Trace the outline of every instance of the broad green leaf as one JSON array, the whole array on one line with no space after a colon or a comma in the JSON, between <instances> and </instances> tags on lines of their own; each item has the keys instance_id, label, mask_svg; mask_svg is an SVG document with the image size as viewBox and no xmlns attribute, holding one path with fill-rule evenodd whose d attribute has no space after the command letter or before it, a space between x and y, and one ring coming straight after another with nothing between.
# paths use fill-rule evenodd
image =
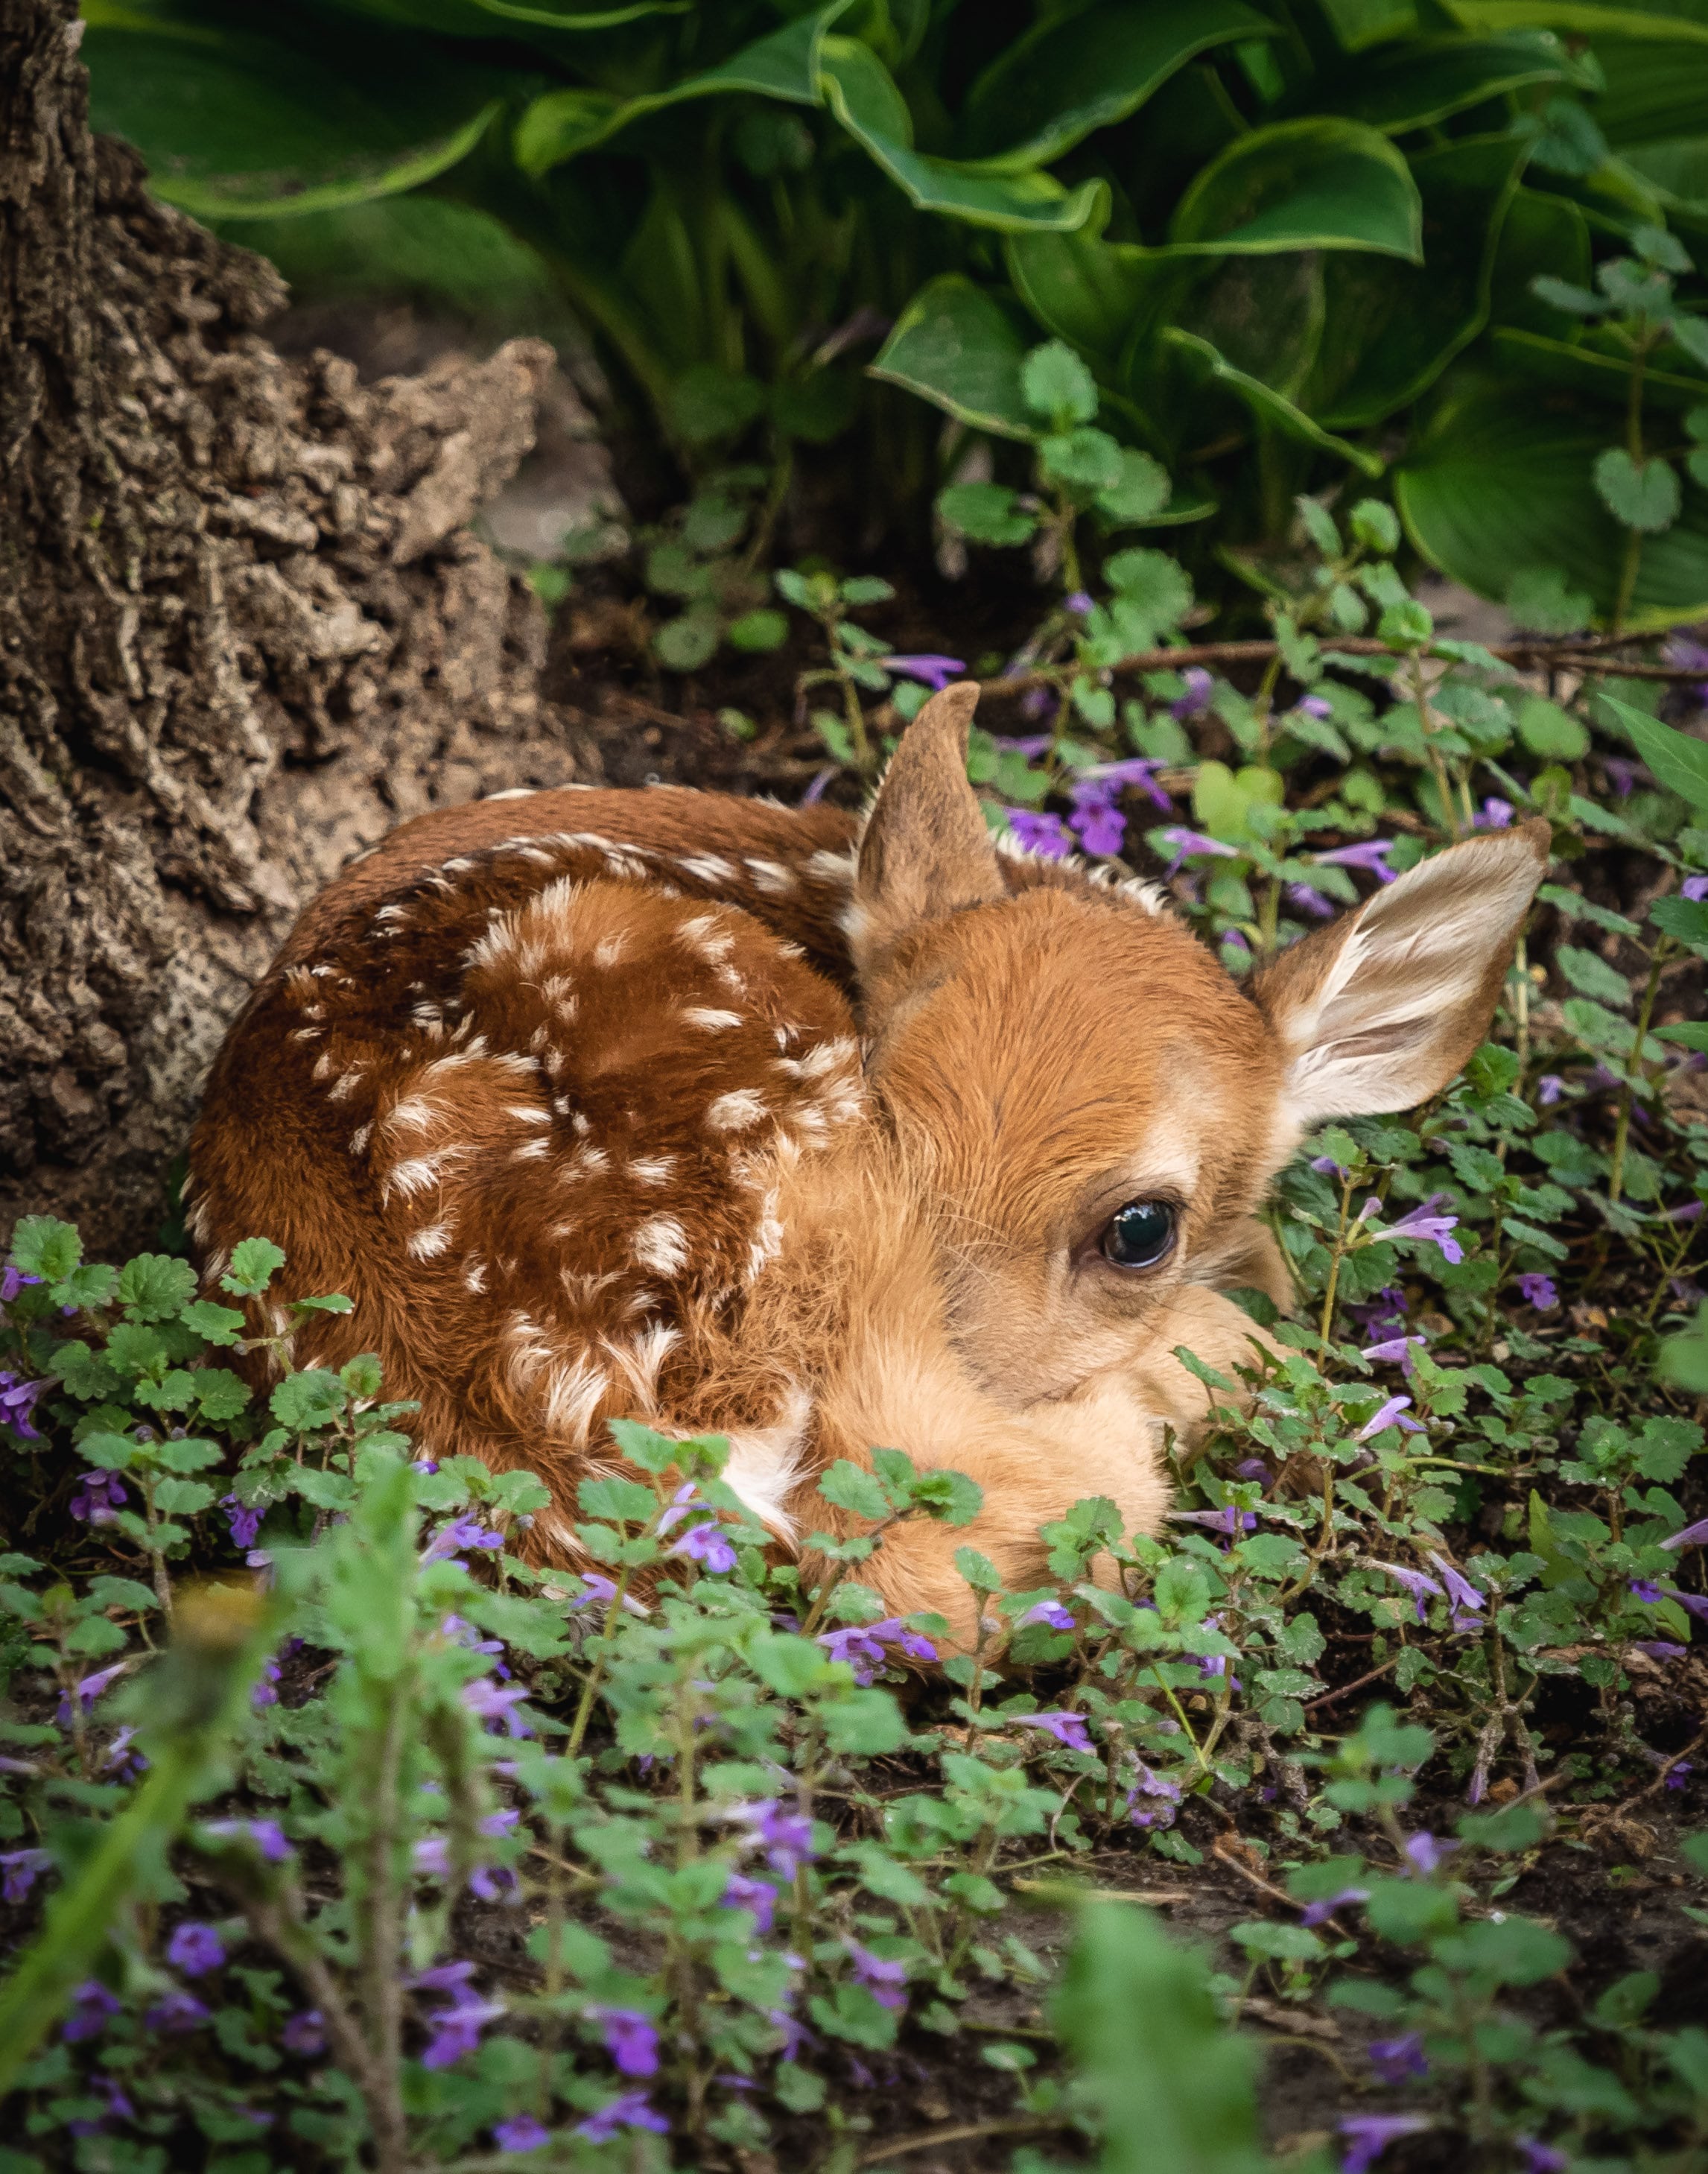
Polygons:
<instances>
[{"instance_id":1,"label":"broad green leaf","mask_svg":"<svg viewBox=\"0 0 1708 2174\"><path fill-rule=\"evenodd\" d=\"M1489 292L1490 316L1495 322L1556 338L1561 329L1559 316L1534 295L1533 282L1546 276L1581 287L1590 275L1589 230L1582 210L1565 197L1520 186L1509 203L1496 246Z\"/></svg>"},{"instance_id":2,"label":"broad green leaf","mask_svg":"<svg viewBox=\"0 0 1708 2174\"><path fill-rule=\"evenodd\" d=\"M832 0L832 3L770 33L709 70L686 76L666 89L626 99L609 91L577 86L550 90L531 103L518 121L514 135L514 154L524 171L536 178L596 146L637 120L683 101L743 93L809 106L821 103L820 65L828 26L844 12L851 0Z\"/></svg>"},{"instance_id":3,"label":"broad green leaf","mask_svg":"<svg viewBox=\"0 0 1708 2174\"><path fill-rule=\"evenodd\" d=\"M1708 1053L1708 1022L1688 1022L1655 1029L1656 1038L1700 1053Z\"/></svg>"},{"instance_id":4,"label":"broad green leaf","mask_svg":"<svg viewBox=\"0 0 1708 2174\"><path fill-rule=\"evenodd\" d=\"M1417 433L1396 473L1396 497L1412 541L1430 563L1484 597L1500 599L1518 569L1552 566L1593 598L1597 619L1606 619L1619 594L1627 535L1604 507L1592 479L1592 463L1607 446L1608 423L1605 416L1546 405L1519 389L1484 379L1459 383ZM1664 534L1644 540L1627 619L1634 629L1662 627L1708 613L1708 502L1692 493L1679 519Z\"/></svg>"},{"instance_id":5,"label":"broad green leaf","mask_svg":"<svg viewBox=\"0 0 1708 2174\"><path fill-rule=\"evenodd\" d=\"M1411 165L1422 208L1424 262L1418 266L1371 252L1337 251L1323 262L1325 327L1316 365L1300 397L1302 404L1329 426L1344 429L1377 424L1419 396L1486 323L1500 239L1527 153L1522 143L1504 137L1471 137L1415 157Z\"/></svg>"},{"instance_id":6,"label":"broad green leaf","mask_svg":"<svg viewBox=\"0 0 1708 2174\"><path fill-rule=\"evenodd\" d=\"M1355 68L1326 83L1312 83L1308 92L1311 102L1395 135L1438 124L1457 112L1536 84L1569 80L1573 70L1563 47L1552 37L1515 35L1493 40L1462 37L1413 38L1360 60Z\"/></svg>"},{"instance_id":7,"label":"broad green leaf","mask_svg":"<svg viewBox=\"0 0 1708 2174\"><path fill-rule=\"evenodd\" d=\"M1164 329L1159 345L1181 359L1189 377L1210 381L1231 394L1260 421L1289 436L1345 459L1372 479L1383 472L1384 463L1381 457L1327 431L1289 399L1262 381L1229 363L1207 339L1171 326Z\"/></svg>"},{"instance_id":8,"label":"broad green leaf","mask_svg":"<svg viewBox=\"0 0 1708 2174\"><path fill-rule=\"evenodd\" d=\"M1009 314L994 297L961 274L950 273L932 279L905 308L868 374L914 392L972 426L1006 436L1031 441L1038 435L1037 422L1021 390L1021 370L1028 344Z\"/></svg>"},{"instance_id":9,"label":"broad green leaf","mask_svg":"<svg viewBox=\"0 0 1708 2174\"><path fill-rule=\"evenodd\" d=\"M1380 132L1354 122L1314 117L1273 124L1239 139L1192 181L1176 213L1170 229L1170 248L1198 254L1325 249L1369 250L1420 262L1422 256L1421 201L1405 160Z\"/></svg>"},{"instance_id":10,"label":"broad green leaf","mask_svg":"<svg viewBox=\"0 0 1708 2174\"><path fill-rule=\"evenodd\" d=\"M820 78L830 106L843 127L920 208L944 214L970 224L1003 230L1073 230L1084 224L1108 204L1108 186L1100 179L1089 179L1070 192L1043 172L990 173L913 150L911 116L891 77L870 47L849 38L826 37L822 46Z\"/></svg>"},{"instance_id":11,"label":"broad green leaf","mask_svg":"<svg viewBox=\"0 0 1708 2174\"><path fill-rule=\"evenodd\" d=\"M1692 0L1639 8L1621 6L1617 0L1448 0L1451 14L1464 29L1499 34L1525 28L1549 29L1561 35L1581 34L1597 40L1602 36L1708 43L1708 15Z\"/></svg>"},{"instance_id":12,"label":"broad green leaf","mask_svg":"<svg viewBox=\"0 0 1708 2174\"><path fill-rule=\"evenodd\" d=\"M1127 117L1190 60L1216 46L1274 36L1275 25L1240 0L1150 0L1141 8L1125 0L1100 0L1100 3L1068 16L1056 14L1011 41L974 84L959 116L955 149L961 157L991 171L1021 171L1050 163L1089 133Z\"/></svg>"},{"instance_id":13,"label":"broad green leaf","mask_svg":"<svg viewBox=\"0 0 1708 2174\"><path fill-rule=\"evenodd\" d=\"M200 219L232 219L302 215L414 188L459 162L475 147L498 111L489 70L446 68L420 49L391 52L383 78L369 66L338 65L279 41L241 31L109 13L108 24L90 23L79 51L89 71L92 126L129 139L148 160L151 190Z\"/></svg>"},{"instance_id":14,"label":"broad green leaf","mask_svg":"<svg viewBox=\"0 0 1708 2174\"><path fill-rule=\"evenodd\" d=\"M1708 133L1708 73L1700 42L1616 36L1597 37L1593 51L1606 78L1606 88L1595 98L1595 118L1609 143L1623 152Z\"/></svg>"},{"instance_id":15,"label":"broad green leaf","mask_svg":"<svg viewBox=\"0 0 1708 2174\"><path fill-rule=\"evenodd\" d=\"M1114 244L1101 240L1100 223L1093 221L1071 233L1010 234L1004 244L1008 273L1018 295L1043 327L1112 372L1132 342L1150 327L1171 316L1180 300L1202 275L1200 264L1131 243Z\"/></svg>"},{"instance_id":16,"label":"broad green leaf","mask_svg":"<svg viewBox=\"0 0 1708 2174\"><path fill-rule=\"evenodd\" d=\"M1623 412L1630 378L1627 365L1617 353L1606 352L1595 343L1613 337L1598 332L1576 342L1502 326L1494 334L1494 349L1501 365L1514 372L1616 404ZM1676 370L1651 367L1644 373L1644 396L1655 408L1675 414L1688 411L1708 397L1708 379L1687 376ZM1613 437L1623 425L1623 413L1608 418L1603 440Z\"/></svg>"},{"instance_id":17,"label":"broad green leaf","mask_svg":"<svg viewBox=\"0 0 1708 2174\"><path fill-rule=\"evenodd\" d=\"M1639 754L1662 785L1695 807L1708 809L1708 744L1642 713L1629 704L1605 692L1602 698L1627 731Z\"/></svg>"}]
</instances>

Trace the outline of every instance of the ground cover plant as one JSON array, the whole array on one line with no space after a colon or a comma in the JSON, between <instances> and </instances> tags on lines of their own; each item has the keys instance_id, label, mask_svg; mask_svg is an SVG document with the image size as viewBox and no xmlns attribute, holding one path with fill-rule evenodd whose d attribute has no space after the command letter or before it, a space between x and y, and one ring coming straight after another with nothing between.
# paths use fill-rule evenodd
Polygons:
<instances>
[{"instance_id":1,"label":"ground cover plant","mask_svg":"<svg viewBox=\"0 0 1708 2174\"><path fill-rule=\"evenodd\" d=\"M749 575L797 464L843 439L862 520L914 538L926 495L965 454L960 432L942 441L929 402L997 452L1040 435L1016 375L1029 340L1065 341L1095 374L1117 449L1165 462L1174 482L1166 500L1127 485L1107 457L1059 447L1062 479L1116 486L1124 522L1174 526L1203 586L1264 582L1289 529L1291 499L1354 466L1373 479L1397 461L1400 507L1424 554L1485 595L1563 564L1599 618L1655 625L1708 608L1708 500L1684 475L1708 390L1708 319L1686 253L1708 236L1708 29L1690 8L1543 0L1082 0L1038 8L927 0L300 0L261 19L236 0L91 0L85 11L95 125L135 142L166 198L272 256L305 293L404 293L538 329L570 309L597 342L620 397L692 477L738 457L764 472L717 550L753 522ZM762 640L736 583L722 616ZM676 669L702 661L682 632L660 653Z\"/></svg>"},{"instance_id":2,"label":"ground cover plant","mask_svg":"<svg viewBox=\"0 0 1708 2174\"><path fill-rule=\"evenodd\" d=\"M1240 1382L1198 1369L1219 1419L1201 1451L1176 1450L1178 1506L1165 1538L1125 1535L1095 1500L1051 1528L1050 1584L1009 1594L975 1549L957 1559L981 1605L978 1650L943 1654L940 1622L885 1620L860 1571L898 1519L966 1521L974 1490L880 1445L824 1487L868 1525L815 1588L775 1560L718 1476L725 1446L619 1430L629 1474L581 1488L581 1571L529 1568L523 1535L548 1498L530 1474L421 1462L372 1362L317 1370L292 1340L340 1295L302 1302L270 1344L276 1379L251 1393L228 1363L281 1257L262 1232L203 1290L170 1223L156 1251L107 1267L51 1218L16 1226L0 1283L0 1414L8 1468L0 1589L0 1867L12 1958L0 1992L0 2091L15 2093L0 2172L292 2166L850 2169L883 2163L1139 2169L1692 2169L1708 2150L1705 1771L1707 1319L1696 1280L1708 1182L1708 753L1690 730L1700 655L1646 662L1591 646L1553 686L1436 629L1399 571L1392 508L1353 489L1296 505L1257 655L1194 646L1194 586L1177 560L1108 534L1100 494L1166 486L1130 459L1103 482L1095 382L1070 349L1046 343L1018 366L1038 439L1034 473L945 496L944 522L1015 549L1046 538L1058 593L1005 666L969 761L992 823L1030 846L1153 870L1236 975L1369 887L1473 829L1545 814L1558 854L1485 1048L1429 1107L1328 1128L1285 1175L1273 1214L1300 1292L1290 1320L1250 1297L1285 1350ZM954 656L889 646L886 582L811 565L780 574L767 604L815 649L798 693L830 791L851 790ZM1210 1945L1177 1945L1154 1921L1213 1879L1240 1898ZM1605 1915L1576 1939L1574 1893L1594 1887ZM1644 1907L1644 1960L1615 1929Z\"/></svg>"}]
</instances>

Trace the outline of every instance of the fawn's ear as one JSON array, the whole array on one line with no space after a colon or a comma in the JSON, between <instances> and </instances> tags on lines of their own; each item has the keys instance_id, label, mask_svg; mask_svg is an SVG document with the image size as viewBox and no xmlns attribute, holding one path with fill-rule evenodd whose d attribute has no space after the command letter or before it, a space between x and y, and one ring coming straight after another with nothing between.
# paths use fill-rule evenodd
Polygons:
<instances>
[{"instance_id":1,"label":"fawn's ear","mask_svg":"<svg viewBox=\"0 0 1708 2174\"><path fill-rule=\"evenodd\" d=\"M978 800L965 775L968 733L980 690L972 681L952 684L933 696L908 727L881 782L862 835L856 876L851 943L857 965L863 969L916 924L1005 896L1006 888Z\"/></svg>"},{"instance_id":2,"label":"fawn's ear","mask_svg":"<svg viewBox=\"0 0 1708 2174\"><path fill-rule=\"evenodd\" d=\"M1489 1025L1519 927L1548 866L1551 839L1547 822L1539 819L1461 842L1396 879L1359 908L1285 951L1256 978L1252 993L1283 1047L1286 1117L1301 1131L1330 1117L1392 1112L1408 1109L1440 1090L1473 1052Z\"/></svg>"}]
</instances>

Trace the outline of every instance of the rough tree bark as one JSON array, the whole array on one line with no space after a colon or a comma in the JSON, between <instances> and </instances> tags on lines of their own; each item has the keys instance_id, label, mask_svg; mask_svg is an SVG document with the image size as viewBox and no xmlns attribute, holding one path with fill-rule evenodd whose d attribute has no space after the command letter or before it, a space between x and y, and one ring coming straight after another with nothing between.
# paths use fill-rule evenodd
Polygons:
<instances>
[{"instance_id":1,"label":"rough tree bark","mask_svg":"<svg viewBox=\"0 0 1708 2174\"><path fill-rule=\"evenodd\" d=\"M206 1063L300 901L360 847L424 806L574 776L567 721L534 694L545 632L537 600L463 525L527 451L550 349L532 341L367 388L333 355L284 362L257 330L286 299L276 273L144 194L141 165L127 146L90 137L73 0L0 0L0 1235L18 1213L47 1209L78 1219L95 1247L146 1243L163 1214L163 1173L186 1133Z\"/></svg>"}]
</instances>

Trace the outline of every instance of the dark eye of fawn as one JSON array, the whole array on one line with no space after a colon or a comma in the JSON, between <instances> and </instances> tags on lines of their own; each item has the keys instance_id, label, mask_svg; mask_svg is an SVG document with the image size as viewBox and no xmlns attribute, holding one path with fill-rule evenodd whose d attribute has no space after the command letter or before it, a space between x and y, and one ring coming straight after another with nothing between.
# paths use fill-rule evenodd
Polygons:
<instances>
[{"instance_id":1,"label":"dark eye of fawn","mask_svg":"<svg viewBox=\"0 0 1708 2174\"><path fill-rule=\"evenodd\" d=\"M1111 1218L1102 1236L1101 1248L1105 1258L1123 1268L1144 1268L1158 1264L1171 1249L1175 1234L1176 1210L1164 1203L1140 1200L1125 1203Z\"/></svg>"}]
</instances>

